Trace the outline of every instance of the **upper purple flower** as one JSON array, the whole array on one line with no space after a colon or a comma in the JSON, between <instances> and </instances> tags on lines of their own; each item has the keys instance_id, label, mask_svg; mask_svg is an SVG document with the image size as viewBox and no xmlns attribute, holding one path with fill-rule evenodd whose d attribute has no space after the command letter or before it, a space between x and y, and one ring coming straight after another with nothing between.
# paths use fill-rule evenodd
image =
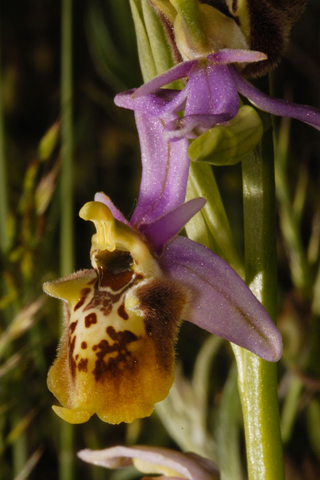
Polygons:
<instances>
[{"instance_id":1,"label":"upper purple flower","mask_svg":"<svg viewBox=\"0 0 320 480\"><path fill-rule=\"evenodd\" d=\"M164 133L166 140L173 141L183 138L195 138L217 124L226 123L237 115L239 108L239 93L244 96L259 109L275 115L297 119L309 124L315 128L320 129L320 111L314 108L302 105L298 105L285 100L273 99L262 93L245 80L231 63L249 63L266 60L266 55L262 53L248 50L238 50L225 49L209 54L207 58L185 61L172 68L163 74L156 77L139 88L119 94L115 98L115 103L119 106L149 113L163 118L166 124ZM161 87L181 78L187 78L188 80L183 90L162 89ZM184 111L183 118L170 118L173 113Z\"/></svg>"},{"instance_id":2,"label":"upper purple flower","mask_svg":"<svg viewBox=\"0 0 320 480\"><path fill-rule=\"evenodd\" d=\"M181 320L185 319L209 331L250 350L266 360L277 361L283 352L280 333L262 306L235 271L209 249L188 239L177 235L191 217L203 207L205 199L197 198L184 203L188 173L187 139L173 144L163 141L163 121L144 113L135 112L140 141L143 171L139 198L131 220L127 221L107 196L101 193L96 194L94 202L86 203L79 213L82 218L95 223L96 233L92 238L91 259L93 269L79 271L66 278L43 285L46 293L66 301L66 315L63 334L57 358L49 371L48 386L63 406L54 406L55 413L70 423L86 422L95 412L102 420L112 423L128 422L151 414L153 405L166 397L174 379L175 344Z\"/></svg>"}]
</instances>

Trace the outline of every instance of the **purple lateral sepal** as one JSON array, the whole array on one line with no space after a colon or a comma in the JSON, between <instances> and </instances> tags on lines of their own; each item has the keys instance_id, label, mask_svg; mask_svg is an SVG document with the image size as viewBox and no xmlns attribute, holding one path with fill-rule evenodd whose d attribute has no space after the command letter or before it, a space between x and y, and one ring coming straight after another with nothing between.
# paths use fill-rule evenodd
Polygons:
<instances>
[{"instance_id":1,"label":"purple lateral sepal","mask_svg":"<svg viewBox=\"0 0 320 480\"><path fill-rule=\"evenodd\" d=\"M150 224L142 224L139 229L145 236L148 242L156 253L161 256L164 246L176 236L184 227L189 220L205 205L206 201L205 199L199 197L191 200L179 206L165 215L159 218Z\"/></svg>"},{"instance_id":2,"label":"purple lateral sepal","mask_svg":"<svg viewBox=\"0 0 320 480\"><path fill-rule=\"evenodd\" d=\"M252 293L245 283L229 265L205 247L186 238L178 237L167 246L160 260L160 264L165 273L186 286L191 292L190 308L186 312L185 319L212 333L222 337L234 343L251 351L263 359L270 361L278 361L282 353L282 342L280 333L261 304Z\"/></svg>"},{"instance_id":3,"label":"purple lateral sepal","mask_svg":"<svg viewBox=\"0 0 320 480\"><path fill-rule=\"evenodd\" d=\"M167 114L171 115L175 111L179 109L182 104L183 106L186 94L184 91L179 91L171 89L159 89L154 92L142 97L134 98L133 95L136 89L134 89L117 94L114 99L115 104L120 107L151 115L164 117Z\"/></svg>"},{"instance_id":4,"label":"purple lateral sepal","mask_svg":"<svg viewBox=\"0 0 320 480\"><path fill-rule=\"evenodd\" d=\"M317 109L309 106L297 104L286 100L270 98L269 96L261 92L244 79L240 75L235 68L230 68L237 90L259 109L274 115L296 119L308 124L320 131L320 111Z\"/></svg>"},{"instance_id":5,"label":"purple lateral sepal","mask_svg":"<svg viewBox=\"0 0 320 480\"><path fill-rule=\"evenodd\" d=\"M186 139L181 141L177 144L171 144L163 140L163 135L164 123L159 118L150 116L140 112L135 112L136 121L140 142L142 162L142 176L138 201L130 222L132 226L138 228L142 224L150 223L169 212L184 202L188 176L189 162L187 154L188 143Z\"/></svg>"},{"instance_id":6,"label":"purple lateral sepal","mask_svg":"<svg viewBox=\"0 0 320 480\"><path fill-rule=\"evenodd\" d=\"M155 90L176 80L186 77L188 77L193 68L198 62L198 60L193 60L189 61L183 62L175 66L164 73L160 75L155 77L151 80L137 89L134 94L134 98L148 94Z\"/></svg>"},{"instance_id":7,"label":"purple lateral sepal","mask_svg":"<svg viewBox=\"0 0 320 480\"><path fill-rule=\"evenodd\" d=\"M220 478L219 471L216 465L210 460L193 453L189 452L184 453L161 447L147 446L136 445L131 447L117 446L101 450L91 450L87 449L79 451L78 455L83 461L107 468L114 469L123 468L134 465L134 458L148 463L148 469L151 474L158 472L160 465L176 473L180 477L166 476L157 477L157 479L176 480L183 478L191 480L217 480ZM152 472L152 465L156 466L154 472ZM144 477L146 480L152 477Z\"/></svg>"}]
</instances>

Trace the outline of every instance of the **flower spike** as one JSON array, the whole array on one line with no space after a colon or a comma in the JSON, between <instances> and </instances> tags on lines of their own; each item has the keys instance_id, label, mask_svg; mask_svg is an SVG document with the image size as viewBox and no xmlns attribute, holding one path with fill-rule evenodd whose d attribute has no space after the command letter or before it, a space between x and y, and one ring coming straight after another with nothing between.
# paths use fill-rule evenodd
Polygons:
<instances>
[{"instance_id":1,"label":"flower spike","mask_svg":"<svg viewBox=\"0 0 320 480\"><path fill-rule=\"evenodd\" d=\"M63 406L52 407L59 416L70 423L83 423L95 413L104 421L111 423L129 422L150 415L155 404L166 397L174 379L175 345L181 321L185 319L246 348L270 361L277 361L281 354L281 339L278 331L266 312L242 280L225 262L204 247L178 235L190 218L204 206L206 200L199 198L184 203L189 162L186 152L187 140L182 140L172 145L163 140L164 125L162 121L145 113L136 113L141 145L143 173L139 198L131 220L127 221L104 193L96 194L95 201L86 203L79 213L81 217L94 223L97 231L92 237L91 260L93 269L80 271L61 280L44 284L44 289L48 294L65 301L65 316L64 329L57 357L48 374L48 386Z\"/></svg>"}]
</instances>

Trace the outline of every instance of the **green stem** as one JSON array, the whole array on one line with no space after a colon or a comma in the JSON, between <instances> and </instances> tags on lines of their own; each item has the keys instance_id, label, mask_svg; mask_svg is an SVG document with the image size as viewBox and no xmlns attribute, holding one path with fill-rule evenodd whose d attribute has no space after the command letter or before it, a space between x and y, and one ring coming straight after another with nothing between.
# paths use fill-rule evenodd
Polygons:
<instances>
[{"instance_id":1,"label":"green stem","mask_svg":"<svg viewBox=\"0 0 320 480\"><path fill-rule=\"evenodd\" d=\"M62 117L61 128L61 229L61 236L60 240L61 246L60 271L62 276L69 274L73 271L74 266L73 251L74 240L73 229L73 131L72 108L72 0L62 0L62 43L61 84L61 113Z\"/></svg>"},{"instance_id":2,"label":"green stem","mask_svg":"<svg viewBox=\"0 0 320 480\"><path fill-rule=\"evenodd\" d=\"M272 133L270 129L264 136L261 143L256 149L243 163L244 228L245 232L245 249L246 281L250 288L266 309L271 317L275 320L276 316L277 287L275 209L274 164L273 160ZM250 352L234 346L239 372L239 387L244 419L248 468L248 475L250 480L282 480L284 476L277 390L277 364L267 362L259 358Z\"/></svg>"},{"instance_id":3,"label":"green stem","mask_svg":"<svg viewBox=\"0 0 320 480\"><path fill-rule=\"evenodd\" d=\"M13 475L15 479L18 476L24 468L28 458L27 449L27 443L26 432L23 430L21 430L13 442L12 456L13 455L12 461L13 469ZM23 423L22 414L18 411L14 411L11 416L11 424L13 428L17 428L22 421Z\"/></svg>"},{"instance_id":4,"label":"green stem","mask_svg":"<svg viewBox=\"0 0 320 480\"><path fill-rule=\"evenodd\" d=\"M73 132L72 109L72 0L62 0L61 55L61 168L61 221L60 244L60 273L62 277L69 274L74 270L74 261L73 248L74 244L73 221ZM59 478L62 480L71 480L73 477L74 457L73 446L74 442L73 435L73 426L63 422L62 421L60 429L60 453L59 464L60 474Z\"/></svg>"}]
</instances>

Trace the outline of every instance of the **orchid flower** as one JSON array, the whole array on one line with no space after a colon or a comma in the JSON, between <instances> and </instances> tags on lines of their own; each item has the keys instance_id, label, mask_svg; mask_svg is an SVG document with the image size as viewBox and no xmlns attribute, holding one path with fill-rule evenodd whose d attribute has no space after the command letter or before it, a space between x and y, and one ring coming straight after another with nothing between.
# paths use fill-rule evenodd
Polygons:
<instances>
[{"instance_id":1,"label":"orchid flower","mask_svg":"<svg viewBox=\"0 0 320 480\"><path fill-rule=\"evenodd\" d=\"M212 461L191 452L183 453L164 448L147 446L136 446L130 447L116 446L102 450L92 450L86 449L78 452L78 456L84 461L95 465L113 469L123 468L134 465L141 473L160 474L162 476L152 477L144 477L144 480L153 480L157 479L170 480L186 479L191 480L218 480L220 477L218 469Z\"/></svg>"},{"instance_id":2,"label":"orchid flower","mask_svg":"<svg viewBox=\"0 0 320 480\"><path fill-rule=\"evenodd\" d=\"M186 238L176 236L191 217L203 207L205 199L197 198L184 203L188 173L187 139L171 144L163 140L163 121L144 113L136 113L136 121L140 139L143 171L139 199L129 223L107 196L101 193L96 194L94 202L87 203L80 211L81 218L94 222L97 232L92 238L91 259L93 269L79 271L68 277L43 285L48 294L66 301L65 325L57 357L49 372L47 385L63 406L54 406L54 412L70 423L84 423L95 413L104 421L111 423L129 422L150 415L156 403L166 398L174 379L175 345L180 324L183 319L250 350L266 360L276 361L281 357L282 346L280 333L262 306L235 271L209 249Z\"/></svg>"},{"instance_id":3,"label":"orchid flower","mask_svg":"<svg viewBox=\"0 0 320 480\"><path fill-rule=\"evenodd\" d=\"M115 102L118 106L141 111L145 111L164 119L166 124L164 132L166 140L175 141L185 138L194 138L218 124L223 124L235 118L239 110L239 93L245 97L255 106L261 110L276 115L298 119L320 130L320 110L303 105L299 105L285 100L274 99L262 93L245 80L232 64L246 64L265 60L267 56L259 51L223 49L209 54L206 58L198 58L180 63L163 74L156 77L139 88L118 94L115 98ZM181 78L187 78L188 80L183 90L162 89L161 87ZM184 111L183 117L172 119L172 114Z\"/></svg>"}]
</instances>

